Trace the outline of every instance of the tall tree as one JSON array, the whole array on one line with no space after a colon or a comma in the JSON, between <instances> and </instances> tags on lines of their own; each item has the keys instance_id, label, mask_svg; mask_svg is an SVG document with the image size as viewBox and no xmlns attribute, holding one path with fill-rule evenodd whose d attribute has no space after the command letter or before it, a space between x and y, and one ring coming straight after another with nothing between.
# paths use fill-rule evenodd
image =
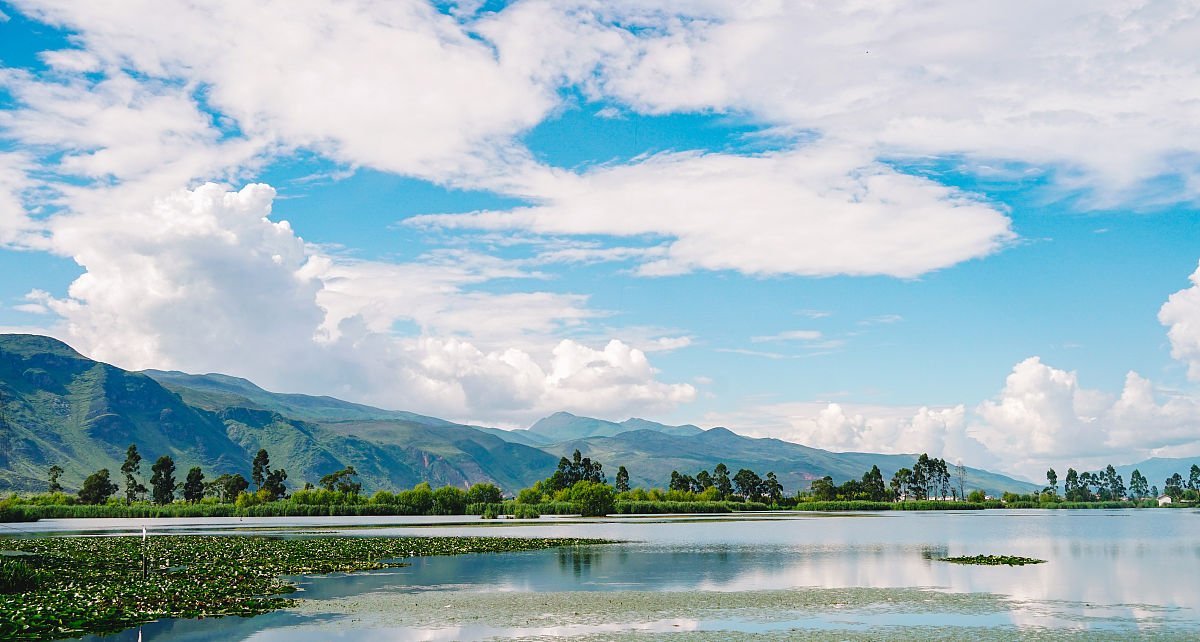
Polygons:
<instances>
[{"instance_id":1,"label":"tall tree","mask_svg":"<svg viewBox=\"0 0 1200 642\"><path fill-rule=\"evenodd\" d=\"M748 500L756 500L761 496L762 480L754 471L747 469L740 469L734 477L733 482L737 489L739 494Z\"/></svg>"},{"instance_id":2,"label":"tall tree","mask_svg":"<svg viewBox=\"0 0 1200 642\"><path fill-rule=\"evenodd\" d=\"M965 486L967 474L965 467L960 460L955 468L955 477L958 488L958 494L959 498L964 500L966 499L965 490Z\"/></svg>"},{"instance_id":3,"label":"tall tree","mask_svg":"<svg viewBox=\"0 0 1200 642\"><path fill-rule=\"evenodd\" d=\"M63 487L59 482L59 480L64 471L61 467L55 464L48 469L48 493L58 493L63 491Z\"/></svg>"},{"instance_id":4,"label":"tall tree","mask_svg":"<svg viewBox=\"0 0 1200 642\"><path fill-rule=\"evenodd\" d=\"M901 468L895 472L890 484L897 498L903 500L907 499L908 495L909 487L911 483L913 471L907 468Z\"/></svg>"},{"instance_id":5,"label":"tall tree","mask_svg":"<svg viewBox=\"0 0 1200 642\"><path fill-rule=\"evenodd\" d=\"M219 490L221 501L227 503L233 503L237 498L239 494L245 491L249 488L249 483L242 475L225 473L220 476L213 482Z\"/></svg>"},{"instance_id":6,"label":"tall tree","mask_svg":"<svg viewBox=\"0 0 1200 642\"><path fill-rule=\"evenodd\" d=\"M1046 477L1050 489L1053 494L1056 495L1058 494L1057 489L1057 482L1058 478L1056 473L1052 467L1046 472Z\"/></svg>"},{"instance_id":7,"label":"tall tree","mask_svg":"<svg viewBox=\"0 0 1200 642\"><path fill-rule=\"evenodd\" d=\"M773 502L778 502L783 496L784 488L777 478L775 472L768 472L765 479L762 484L762 490L766 496L770 498Z\"/></svg>"},{"instance_id":8,"label":"tall tree","mask_svg":"<svg viewBox=\"0 0 1200 642\"><path fill-rule=\"evenodd\" d=\"M1105 478L1110 495L1112 500L1119 500L1124 497L1126 490L1122 477L1116 471L1114 467L1110 463L1105 470Z\"/></svg>"},{"instance_id":9,"label":"tall tree","mask_svg":"<svg viewBox=\"0 0 1200 642\"><path fill-rule=\"evenodd\" d=\"M700 492L702 492L713 486L713 480L711 474L706 470L701 470L697 475L695 479L700 488Z\"/></svg>"},{"instance_id":10,"label":"tall tree","mask_svg":"<svg viewBox=\"0 0 1200 642\"><path fill-rule=\"evenodd\" d=\"M1136 499L1141 499L1149 495L1148 480L1136 469L1131 473L1129 489L1129 494Z\"/></svg>"},{"instance_id":11,"label":"tall tree","mask_svg":"<svg viewBox=\"0 0 1200 642\"><path fill-rule=\"evenodd\" d=\"M270 471L262 487L262 489L267 491L270 495L270 501L274 501L286 497L286 487L284 482L287 478L287 474L284 469L281 468Z\"/></svg>"},{"instance_id":12,"label":"tall tree","mask_svg":"<svg viewBox=\"0 0 1200 642\"><path fill-rule=\"evenodd\" d=\"M204 476L200 467L192 467L189 470L183 486L183 496L185 501L193 503L197 502L204 497Z\"/></svg>"},{"instance_id":13,"label":"tall tree","mask_svg":"<svg viewBox=\"0 0 1200 642\"><path fill-rule=\"evenodd\" d=\"M1192 464L1190 471L1188 483L1188 488L1192 490L1200 490L1200 465Z\"/></svg>"},{"instance_id":14,"label":"tall tree","mask_svg":"<svg viewBox=\"0 0 1200 642\"><path fill-rule=\"evenodd\" d=\"M151 468L152 474L151 481L152 495L154 503L162 505L168 504L174 501L175 480L174 476L175 465L170 455L162 455Z\"/></svg>"},{"instance_id":15,"label":"tall tree","mask_svg":"<svg viewBox=\"0 0 1200 642\"><path fill-rule=\"evenodd\" d=\"M126 503L128 504L144 496L148 489L142 484L138 478L141 474L140 469L140 465L142 458L137 450L136 445L130 444L126 453L126 459L120 468L125 478L125 485Z\"/></svg>"},{"instance_id":16,"label":"tall tree","mask_svg":"<svg viewBox=\"0 0 1200 642\"><path fill-rule=\"evenodd\" d=\"M615 480L615 490L619 493L625 493L630 491L629 479L629 475L624 465L618 467L618 469Z\"/></svg>"},{"instance_id":17,"label":"tall tree","mask_svg":"<svg viewBox=\"0 0 1200 642\"><path fill-rule=\"evenodd\" d=\"M109 497L117 492L118 488L116 484L111 482L108 469L101 469L86 478L78 493L80 501L86 504L100 504L106 502Z\"/></svg>"},{"instance_id":18,"label":"tall tree","mask_svg":"<svg viewBox=\"0 0 1200 642\"><path fill-rule=\"evenodd\" d=\"M357 473L352 465L344 469L323 476L319 481L320 485L327 490L340 492L352 495L358 495L361 491L362 483L351 481L351 477L356 477Z\"/></svg>"},{"instance_id":19,"label":"tall tree","mask_svg":"<svg viewBox=\"0 0 1200 642\"><path fill-rule=\"evenodd\" d=\"M1067 474L1064 481L1064 495L1068 501L1086 501L1086 491L1081 491L1078 473L1072 468L1068 468Z\"/></svg>"},{"instance_id":20,"label":"tall tree","mask_svg":"<svg viewBox=\"0 0 1200 642\"><path fill-rule=\"evenodd\" d=\"M871 501L882 501L886 498L887 489L880 470L877 465L873 465L872 469L864 474L862 478L862 483L865 491Z\"/></svg>"},{"instance_id":21,"label":"tall tree","mask_svg":"<svg viewBox=\"0 0 1200 642\"><path fill-rule=\"evenodd\" d=\"M728 469L724 463L718 463L713 472L713 483L723 498L732 494L733 488L729 477L729 473Z\"/></svg>"},{"instance_id":22,"label":"tall tree","mask_svg":"<svg viewBox=\"0 0 1200 642\"><path fill-rule=\"evenodd\" d=\"M265 449L260 449L256 454L252 462L251 481L255 484L256 490L263 488L266 481L266 476L270 473L269 464L269 455Z\"/></svg>"}]
</instances>

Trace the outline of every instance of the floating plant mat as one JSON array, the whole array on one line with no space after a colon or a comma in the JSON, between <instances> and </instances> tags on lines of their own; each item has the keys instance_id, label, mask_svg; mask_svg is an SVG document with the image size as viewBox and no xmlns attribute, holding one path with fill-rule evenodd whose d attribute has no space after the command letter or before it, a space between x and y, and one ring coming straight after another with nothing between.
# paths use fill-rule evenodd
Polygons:
<instances>
[{"instance_id":1,"label":"floating plant mat","mask_svg":"<svg viewBox=\"0 0 1200 642\"><path fill-rule=\"evenodd\" d=\"M965 556L945 558L941 558L941 561L960 564L979 565L997 565L1020 566L1024 565L1045 563L1046 560L1025 557L1004 555L979 555L975 556Z\"/></svg>"},{"instance_id":2,"label":"floating plant mat","mask_svg":"<svg viewBox=\"0 0 1200 642\"><path fill-rule=\"evenodd\" d=\"M35 554L20 561L37 572L38 584L32 591L8 592L0 585L0 639L45 639L80 636L87 633L110 633L161 618L193 618L232 615L249 616L296 605L296 600L280 596L295 591L293 585L279 576L361 571L401 566L400 558L486 552L524 551L565 546L597 544L603 540L568 538L390 537L328 537L293 539L236 536L154 536L143 542L141 537L97 537L5 539L5 548Z\"/></svg>"}]
</instances>

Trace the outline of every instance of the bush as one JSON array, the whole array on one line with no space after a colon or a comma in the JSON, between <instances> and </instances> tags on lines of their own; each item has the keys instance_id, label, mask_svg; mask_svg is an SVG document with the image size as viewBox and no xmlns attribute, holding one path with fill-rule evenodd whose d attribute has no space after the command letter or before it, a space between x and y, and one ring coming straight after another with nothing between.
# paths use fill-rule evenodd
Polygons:
<instances>
[{"instance_id":1,"label":"bush","mask_svg":"<svg viewBox=\"0 0 1200 642\"><path fill-rule=\"evenodd\" d=\"M521 519L533 519L540 518L540 514L537 509L530 505L518 503L511 507L511 511L514 518Z\"/></svg>"},{"instance_id":2,"label":"bush","mask_svg":"<svg viewBox=\"0 0 1200 642\"><path fill-rule=\"evenodd\" d=\"M516 499L518 503L527 505L540 504L543 500L543 494L532 488L527 488L520 491Z\"/></svg>"},{"instance_id":3,"label":"bush","mask_svg":"<svg viewBox=\"0 0 1200 642\"><path fill-rule=\"evenodd\" d=\"M465 513L466 503L466 492L461 489L449 486L446 486L434 491L432 496L433 504L432 508L429 512L434 515L461 515Z\"/></svg>"},{"instance_id":4,"label":"bush","mask_svg":"<svg viewBox=\"0 0 1200 642\"><path fill-rule=\"evenodd\" d=\"M503 500L501 490L493 484L489 483L479 483L471 486L467 491L465 500L467 504L474 504L478 503L489 504L500 504Z\"/></svg>"},{"instance_id":5,"label":"bush","mask_svg":"<svg viewBox=\"0 0 1200 642\"><path fill-rule=\"evenodd\" d=\"M604 516L615 511L614 492L613 487L603 484L582 480L575 483L571 488L571 500L578 513L585 517Z\"/></svg>"}]
</instances>

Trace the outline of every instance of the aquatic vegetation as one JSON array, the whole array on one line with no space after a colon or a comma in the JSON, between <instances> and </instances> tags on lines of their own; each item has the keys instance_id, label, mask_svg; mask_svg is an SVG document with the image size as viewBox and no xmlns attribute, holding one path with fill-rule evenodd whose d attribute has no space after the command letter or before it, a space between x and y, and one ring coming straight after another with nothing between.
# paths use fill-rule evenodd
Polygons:
<instances>
[{"instance_id":1,"label":"aquatic vegetation","mask_svg":"<svg viewBox=\"0 0 1200 642\"><path fill-rule=\"evenodd\" d=\"M554 547L603 543L599 540L569 539L434 537L372 538L353 537L281 538L222 536L156 536L144 541L137 537L46 538L5 540L4 547L34 554L19 562L33 571L34 586L21 592L0 594L0 639L45 639L80 636L87 633L110 633L161 618L198 618L231 615L250 616L295 605L296 600L284 596L295 589L283 576L359 571L401 566L403 558L485 552L523 551Z\"/></svg>"},{"instance_id":2,"label":"aquatic vegetation","mask_svg":"<svg viewBox=\"0 0 1200 642\"><path fill-rule=\"evenodd\" d=\"M974 556L964 556L948 558L941 558L941 561L960 564L983 565L997 565L1020 566L1024 565L1045 563L1046 560L1025 557L1005 555L978 555Z\"/></svg>"}]
</instances>

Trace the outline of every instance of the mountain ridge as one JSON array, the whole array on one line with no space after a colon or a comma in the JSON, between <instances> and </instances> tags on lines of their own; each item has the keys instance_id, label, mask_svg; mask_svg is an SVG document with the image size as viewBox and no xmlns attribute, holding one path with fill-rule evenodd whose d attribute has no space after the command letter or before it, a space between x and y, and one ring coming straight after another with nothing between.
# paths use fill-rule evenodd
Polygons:
<instances>
[{"instance_id":1,"label":"mountain ridge","mask_svg":"<svg viewBox=\"0 0 1200 642\"><path fill-rule=\"evenodd\" d=\"M56 339L31 335L0 335L0 391L13 407L12 416L22 427L5 432L0 457L0 488L44 490L44 470L53 462L64 466L64 485L76 485L101 466L117 471L128 443L136 443L144 458L143 472L159 454L172 454L179 471L200 464L209 480L226 471L247 474L250 459L259 447L270 451L273 466L289 470L291 488L354 464L367 490L408 488L420 481L457 486L488 480L511 493L551 474L560 456L569 456L577 449L605 465L610 481L620 465L626 466L635 485L666 487L672 470L693 474L722 460L734 472L742 466L760 473L776 472L790 493L827 474L839 482L858 477L877 462L889 477L894 468L911 465L916 455L883 455L868 453L835 453L781 440L748 438L722 427L705 430L690 424L674 426L637 418L616 422L559 412L542 419L529 429L512 431L467 425L405 411L386 410L329 397L268 392L246 379L220 374L195 375L174 371L130 372L89 359ZM1033 490L1036 486L986 471L975 471L985 489Z\"/></svg>"}]
</instances>

